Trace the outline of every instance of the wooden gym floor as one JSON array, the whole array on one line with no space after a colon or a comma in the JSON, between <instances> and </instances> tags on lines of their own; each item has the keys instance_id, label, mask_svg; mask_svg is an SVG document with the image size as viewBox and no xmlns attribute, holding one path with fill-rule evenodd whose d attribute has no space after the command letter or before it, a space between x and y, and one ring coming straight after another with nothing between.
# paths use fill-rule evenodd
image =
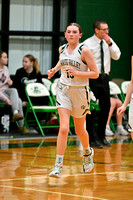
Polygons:
<instances>
[{"instance_id":1,"label":"wooden gym floor","mask_svg":"<svg viewBox=\"0 0 133 200\"><path fill-rule=\"evenodd\" d=\"M82 149L78 137L74 136L72 137L68 137L68 144L64 158L64 167L61 179L50 178L48 175L54 166L56 151L56 137L54 138L18 139L0 139L0 200L88 200L133 200L133 143L130 137L119 136L110 138L106 138L112 143L111 147L105 147L102 149L94 149L94 161L95 165L93 171L86 174L82 172Z\"/></svg>"}]
</instances>

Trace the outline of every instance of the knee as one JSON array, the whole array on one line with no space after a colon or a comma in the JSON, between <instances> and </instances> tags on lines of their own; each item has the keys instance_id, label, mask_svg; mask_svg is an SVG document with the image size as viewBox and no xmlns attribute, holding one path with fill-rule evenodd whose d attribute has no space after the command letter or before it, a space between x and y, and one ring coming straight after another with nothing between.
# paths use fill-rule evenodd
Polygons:
<instances>
[{"instance_id":1,"label":"knee","mask_svg":"<svg viewBox=\"0 0 133 200\"><path fill-rule=\"evenodd\" d=\"M67 135L69 131L69 127L66 125L62 125L64 126L60 126L60 131L59 129L60 134L65 135Z\"/></svg>"},{"instance_id":2,"label":"knee","mask_svg":"<svg viewBox=\"0 0 133 200\"><path fill-rule=\"evenodd\" d=\"M116 99L112 99L111 97L111 108L115 109L117 104Z\"/></svg>"},{"instance_id":3,"label":"knee","mask_svg":"<svg viewBox=\"0 0 133 200\"><path fill-rule=\"evenodd\" d=\"M111 104L111 108L115 109L116 107L116 103L114 102L112 103Z\"/></svg>"},{"instance_id":4,"label":"knee","mask_svg":"<svg viewBox=\"0 0 133 200\"><path fill-rule=\"evenodd\" d=\"M18 97L18 93L16 88L11 88L13 94L15 98Z\"/></svg>"},{"instance_id":5,"label":"knee","mask_svg":"<svg viewBox=\"0 0 133 200\"><path fill-rule=\"evenodd\" d=\"M117 108L118 108L122 106L122 103L119 99L117 103Z\"/></svg>"},{"instance_id":6,"label":"knee","mask_svg":"<svg viewBox=\"0 0 133 200\"><path fill-rule=\"evenodd\" d=\"M22 101L19 97L18 100L19 98L19 104L22 105Z\"/></svg>"}]
</instances>

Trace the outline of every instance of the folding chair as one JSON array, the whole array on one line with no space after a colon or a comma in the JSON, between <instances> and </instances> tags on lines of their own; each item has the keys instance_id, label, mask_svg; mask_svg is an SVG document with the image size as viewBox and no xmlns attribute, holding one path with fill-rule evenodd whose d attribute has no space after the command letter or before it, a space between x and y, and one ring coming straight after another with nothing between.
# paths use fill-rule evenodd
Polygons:
<instances>
[{"instance_id":1,"label":"folding chair","mask_svg":"<svg viewBox=\"0 0 133 200\"><path fill-rule=\"evenodd\" d=\"M101 110L98 103L96 98L90 87L89 87L90 101L90 111L96 110L94 111L96 111L95 114L95 127L99 126L98 125L98 119L99 111Z\"/></svg>"},{"instance_id":2,"label":"folding chair","mask_svg":"<svg viewBox=\"0 0 133 200\"><path fill-rule=\"evenodd\" d=\"M93 92L92 91L90 87L89 87L90 101L90 111L94 110L99 111L100 109L99 104L97 102L96 97L95 97Z\"/></svg>"},{"instance_id":3,"label":"folding chair","mask_svg":"<svg viewBox=\"0 0 133 200\"><path fill-rule=\"evenodd\" d=\"M50 86L52 83L49 79L45 78L42 78L42 82L48 89L50 92Z\"/></svg>"},{"instance_id":4,"label":"folding chair","mask_svg":"<svg viewBox=\"0 0 133 200\"><path fill-rule=\"evenodd\" d=\"M121 94L122 100L122 102L124 102L127 90L128 86L130 82L131 81L123 81L120 86L121 91L122 95Z\"/></svg>"},{"instance_id":5,"label":"folding chair","mask_svg":"<svg viewBox=\"0 0 133 200\"><path fill-rule=\"evenodd\" d=\"M111 81L109 81L110 93L110 95L116 95L118 98L118 95L121 95L121 91L119 87L115 82Z\"/></svg>"},{"instance_id":6,"label":"folding chair","mask_svg":"<svg viewBox=\"0 0 133 200\"><path fill-rule=\"evenodd\" d=\"M56 106L53 106L53 102L51 96L50 97L50 93L47 88L47 87L40 83L31 83L27 84L25 89L28 100L27 108L26 111L24 120L24 124L23 129L25 125L26 126L35 126L35 124L37 124L39 128L42 135L44 136L44 132L43 129L47 129L52 128L59 127L59 125L55 126L50 124L50 120L52 118L52 114L55 113L56 115L57 111ZM44 97L48 97L49 101L49 104L47 105L46 106L44 101L44 105L35 105L33 102L33 97L37 99L37 98ZM42 113L42 112L46 113L46 119L44 125L41 125L38 118L37 113ZM35 120L28 120L28 118L27 118L29 113L33 113ZM48 120L49 122L47 125ZM38 101L39 103L39 98Z\"/></svg>"},{"instance_id":7,"label":"folding chair","mask_svg":"<svg viewBox=\"0 0 133 200\"><path fill-rule=\"evenodd\" d=\"M53 83L57 83L58 82L60 78L55 78L53 82Z\"/></svg>"},{"instance_id":8,"label":"folding chair","mask_svg":"<svg viewBox=\"0 0 133 200\"><path fill-rule=\"evenodd\" d=\"M52 96L53 105L56 106L56 90L57 82L53 82L50 87L51 96Z\"/></svg>"},{"instance_id":9,"label":"folding chair","mask_svg":"<svg viewBox=\"0 0 133 200\"><path fill-rule=\"evenodd\" d=\"M0 104L1 114L5 115L9 115L11 118L12 116L13 115L11 106L10 106L4 102L2 101L0 101ZM16 122L15 122L11 120L10 119L9 124L10 122L16 124L17 128L19 127L17 120ZM2 108L4 111L5 112L2 112ZM9 125L9 130L10 128L10 123ZM1 122L1 118L0 119L0 124ZM1 117L3 116L0 116L0 118ZM8 113L8 111L9 111L9 112ZM1 130L0 129L0 131L1 131Z\"/></svg>"}]
</instances>

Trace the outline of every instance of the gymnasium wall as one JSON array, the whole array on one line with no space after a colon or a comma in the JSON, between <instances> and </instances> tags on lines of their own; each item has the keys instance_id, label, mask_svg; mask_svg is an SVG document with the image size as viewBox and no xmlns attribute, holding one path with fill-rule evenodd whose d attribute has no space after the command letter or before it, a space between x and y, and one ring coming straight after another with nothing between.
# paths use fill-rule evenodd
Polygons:
<instances>
[{"instance_id":1,"label":"gymnasium wall","mask_svg":"<svg viewBox=\"0 0 133 200\"><path fill-rule=\"evenodd\" d=\"M106 21L107 21L110 30L109 34L117 44L119 47L121 51L121 58L117 61L112 61L110 77L110 79L119 78L126 79L124 80L129 80L131 76L130 77L131 69L131 55L133 55L133 50L132 52L133 46L133 14L132 10L133 6L133 1L131 0L81 0L77 0L77 22L81 25L83 33L82 41L87 38L93 35L94 32L92 26L93 22L98 19L102 19Z\"/></svg>"}]
</instances>

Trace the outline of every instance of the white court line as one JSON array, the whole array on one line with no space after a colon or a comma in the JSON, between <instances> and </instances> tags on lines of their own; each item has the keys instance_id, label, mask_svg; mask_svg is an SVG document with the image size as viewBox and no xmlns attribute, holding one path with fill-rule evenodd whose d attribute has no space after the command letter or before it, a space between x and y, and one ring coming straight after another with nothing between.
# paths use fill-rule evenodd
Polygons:
<instances>
[{"instance_id":1,"label":"white court line","mask_svg":"<svg viewBox=\"0 0 133 200\"><path fill-rule=\"evenodd\" d=\"M66 193L56 192L44 190L38 190L30 188L23 187L25 188L19 187L14 187L10 186L0 185L0 187L7 188L15 189L24 190L33 191L38 192L49 193L53 194L62 195L74 197L84 198L89 199L104 200L108 200L110 199L105 199L96 197L86 196L74 194L70 194Z\"/></svg>"},{"instance_id":2,"label":"white court line","mask_svg":"<svg viewBox=\"0 0 133 200\"><path fill-rule=\"evenodd\" d=\"M90 173L86 174L88 173L84 174L83 173L81 174L76 174L66 175L62 175L62 178L70 177L77 176L84 176L99 175L104 175L105 173L105 175L109 174L113 174L128 173L133 173L133 171L124 171L122 172L108 172L94 173ZM30 177L23 178L9 179L0 179L0 182L7 181L13 181L22 180L26 180L31 179L29 180L34 179L38 179L51 178L47 175L45 176L38 177L40 176L34 177L30 176ZM62 180L60 179L55 179L58 180Z\"/></svg>"}]
</instances>

